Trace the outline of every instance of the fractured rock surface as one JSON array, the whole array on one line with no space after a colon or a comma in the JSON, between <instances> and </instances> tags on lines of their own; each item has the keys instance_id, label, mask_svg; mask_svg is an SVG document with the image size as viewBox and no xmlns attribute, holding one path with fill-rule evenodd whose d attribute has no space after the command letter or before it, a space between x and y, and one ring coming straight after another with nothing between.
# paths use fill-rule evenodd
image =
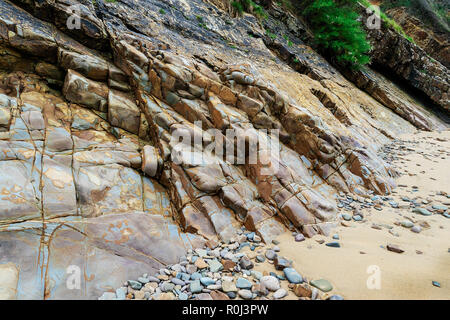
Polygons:
<instances>
[{"instance_id":1,"label":"fractured rock surface","mask_svg":"<svg viewBox=\"0 0 450 320\"><path fill-rule=\"evenodd\" d=\"M296 37L293 49L268 40L255 17L249 16L232 19L216 6L199 0L145 1L122 0L113 3L99 2L99 8L83 0L81 29L76 32L67 29L64 22L68 15L68 6L78 1L0 1L0 260L0 264L12 263L18 267L19 279L14 290L17 299L71 299L96 298L106 291L120 287L123 279L132 279L174 263L189 249L199 247L207 240L229 241L243 225L267 242L289 229L301 231L305 235L328 234L337 221L337 209L333 197L337 192L354 193L362 197L389 193L394 186L395 171L377 155L378 148L400 133L411 132L418 128L429 130L446 128L446 124L426 111L405 93L385 97L392 86L389 82L370 92L373 97L360 90ZM238 137L260 142L252 152L225 158L218 151L227 147L242 150ZM70 290L65 280L74 270L81 270L82 280L80 290ZM272 129L279 129L279 141L269 134ZM174 136L189 136L188 141L173 141ZM198 26L197 16L203 17L206 28ZM193 145L197 135L202 136L202 143ZM297 37L290 23L286 30ZM237 138L225 134L230 128ZM256 155L258 163L247 161ZM279 158L270 152L275 147Z\"/></svg>"}]
</instances>

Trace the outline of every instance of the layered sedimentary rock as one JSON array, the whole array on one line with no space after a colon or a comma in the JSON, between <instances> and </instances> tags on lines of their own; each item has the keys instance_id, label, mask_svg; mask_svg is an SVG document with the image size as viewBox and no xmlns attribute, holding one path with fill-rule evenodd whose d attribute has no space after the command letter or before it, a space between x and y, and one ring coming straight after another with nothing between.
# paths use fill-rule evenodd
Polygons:
<instances>
[{"instance_id":1,"label":"layered sedimentary rock","mask_svg":"<svg viewBox=\"0 0 450 320\"><path fill-rule=\"evenodd\" d=\"M423 48L425 52L448 68L450 67L450 46L449 35L448 33L438 34L428 27L424 25L421 21L407 12L406 8L401 7L388 10L387 12L403 29L409 36L413 38L416 44Z\"/></svg>"},{"instance_id":2,"label":"layered sedimentary rock","mask_svg":"<svg viewBox=\"0 0 450 320\"><path fill-rule=\"evenodd\" d=\"M410 41L391 28L382 20L380 28L367 28L368 36L372 46L371 55L372 64L377 66L394 74L405 81L412 87L421 91L433 101L437 105L448 113L450 106L450 73L449 69L438 61L430 57L425 50L418 45ZM362 17L367 20L367 14Z\"/></svg>"},{"instance_id":3,"label":"layered sedimentary rock","mask_svg":"<svg viewBox=\"0 0 450 320\"><path fill-rule=\"evenodd\" d=\"M363 198L391 192L396 174L377 154L378 148L400 133L423 129L445 129L446 125L403 92L385 97L394 85L385 79L380 89L371 92L375 99L359 89L300 40L302 29L294 17L279 20L275 5L265 23L266 27L282 20L279 30L292 39L293 45L288 45L282 35L267 37L258 20L250 15L232 18L213 4L199 0L147 1L84 2L77 14L81 14L80 27L76 32L63 23L76 1L14 1L17 5L0 0L0 154L0 263L15 277L14 269L20 271L15 290L7 292L17 298L93 298L131 278L173 262L189 248L198 246L208 240L229 241L241 226L256 232L266 243L284 231L296 229L309 236L319 233L327 234L336 222L335 193L342 192ZM75 290L65 281L81 270L81 288Z\"/></svg>"}]
</instances>

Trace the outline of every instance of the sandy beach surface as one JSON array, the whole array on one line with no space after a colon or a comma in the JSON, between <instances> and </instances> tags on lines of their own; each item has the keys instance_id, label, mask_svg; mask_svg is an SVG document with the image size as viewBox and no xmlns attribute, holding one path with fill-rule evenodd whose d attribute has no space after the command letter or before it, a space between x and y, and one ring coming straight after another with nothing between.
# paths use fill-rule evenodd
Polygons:
<instances>
[{"instance_id":1,"label":"sandy beach surface","mask_svg":"<svg viewBox=\"0 0 450 320\"><path fill-rule=\"evenodd\" d=\"M341 221L328 237L319 235L301 242L295 242L292 233L286 233L279 237L279 254L293 260L293 266L309 280L324 278L333 285L332 294L336 293L347 299L450 299L450 219L432 208L432 204L450 207L450 131L443 132L419 132L415 134L399 137L399 141L395 142L388 151L388 157L393 158L392 166L402 174L396 181L398 186L391 196L393 200L384 201L381 211L370 208L360 209L363 221ZM426 216L412 211L413 206L407 201L403 201L404 196L419 203L421 208L428 208L433 215ZM387 250L387 245L396 245L405 252L398 253ZM420 233L415 233L409 228L402 226L402 223L420 227ZM325 246L330 242L338 242L341 246L337 248ZM388 203L392 201L398 204L398 208L393 207ZM290 298L298 299L292 292L288 290ZM341 208L341 213L353 214ZM433 281L439 282L440 287L433 285ZM335 235L339 236L338 240L331 238Z\"/></svg>"}]
</instances>

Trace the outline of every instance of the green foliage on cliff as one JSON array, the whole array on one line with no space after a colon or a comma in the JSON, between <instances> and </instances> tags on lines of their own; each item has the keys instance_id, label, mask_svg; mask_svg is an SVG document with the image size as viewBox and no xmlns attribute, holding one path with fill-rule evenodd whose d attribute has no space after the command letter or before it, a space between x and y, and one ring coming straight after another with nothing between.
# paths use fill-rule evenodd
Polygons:
<instances>
[{"instance_id":1,"label":"green foliage on cliff","mask_svg":"<svg viewBox=\"0 0 450 320\"><path fill-rule=\"evenodd\" d=\"M338 63L358 68L363 65L369 63L370 59L368 55L370 48L370 44L366 37L367 36L361 24L358 20L358 15L356 11L357 0L310 0L304 12L306 18L314 33L317 44L334 55Z\"/></svg>"},{"instance_id":2,"label":"green foliage on cliff","mask_svg":"<svg viewBox=\"0 0 450 320\"><path fill-rule=\"evenodd\" d=\"M252 0L235 0L231 2L231 5L236 9L238 13L242 14L243 12L247 12L253 14L259 18L264 18L267 16L265 11L264 11L263 7L257 4Z\"/></svg>"},{"instance_id":3,"label":"green foliage on cliff","mask_svg":"<svg viewBox=\"0 0 450 320\"><path fill-rule=\"evenodd\" d=\"M407 35L401 26L392 19L390 18L380 9L379 14L379 18L384 22L385 22L388 27L396 31L397 32L409 41L414 43L414 41L411 37ZM366 7L370 7L371 3L367 0L360 0L360 3ZM406 4L411 2L407 0L403 2Z\"/></svg>"},{"instance_id":4,"label":"green foliage on cliff","mask_svg":"<svg viewBox=\"0 0 450 320\"><path fill-rule=\"evenodd\" d=\"M409 13L420 19L424 24L435 28L437 31L450 32L450 0L386 0L382 2L381 7L384 10L400 7L406 7Z\"/></svg>"}]
</instances>

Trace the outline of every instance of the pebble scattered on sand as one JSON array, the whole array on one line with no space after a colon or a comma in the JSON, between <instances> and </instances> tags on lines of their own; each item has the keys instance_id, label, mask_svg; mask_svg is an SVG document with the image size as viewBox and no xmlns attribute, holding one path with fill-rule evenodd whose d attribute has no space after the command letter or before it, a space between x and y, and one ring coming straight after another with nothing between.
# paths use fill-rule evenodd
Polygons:
<instances>
[{"instance_id":1,"label":"pebble scattered on sand","mask_svg":"<svg viewBox=\"0 0 450 320\"><path fill-rule=\"evenodd\" d=\"M145 274L134 280L128 280L124 285L113 292L105 292L99 299L106 300L123 300L128 299L145 300L223 300L239 298L247 300L254 299L285 299L291 293L300 299L325 299L342 300L340 295L325 294L333 289L327 280L321 279L306 283L303 276L292 266L292 261L279 255L281 251L276 240L272 242L273 246L266 246L257 235L242 228L241 233L242 237L238 237L227 244L208 241L206 247L187 251L187 255L180 258L179 263L166 266L153 275ZM275 269L273 272L261 272L254 270L255 264L266 264ZM245 252L243 248L254 248ZM316 287L323 293L318 293Z\"/></svg>"}]
</instances>

